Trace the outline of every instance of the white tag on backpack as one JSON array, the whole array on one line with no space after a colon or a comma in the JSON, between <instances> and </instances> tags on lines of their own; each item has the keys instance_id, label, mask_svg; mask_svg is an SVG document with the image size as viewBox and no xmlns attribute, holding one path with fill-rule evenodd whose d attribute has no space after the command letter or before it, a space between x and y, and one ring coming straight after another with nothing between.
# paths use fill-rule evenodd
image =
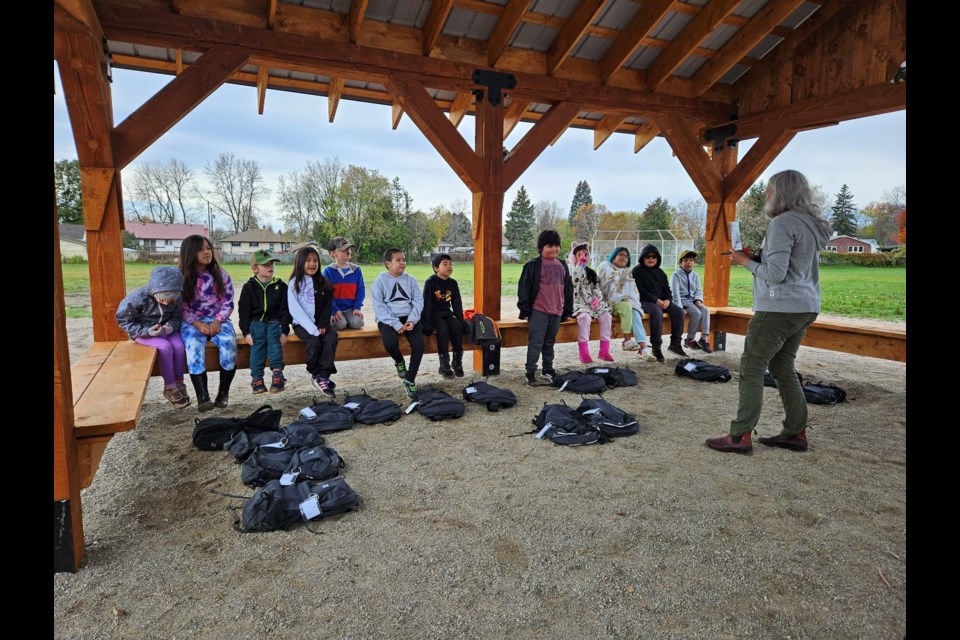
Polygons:
<instances>
[{"instance_id":1,"label":"white tag on backpack","mask_svg":"<svg viewBox=\"0 0 960 640\"><path fill-rule=\"evenodd\" d=\"M552 423L549 422L545 424L545 425L541 430L541 431L536 434L535 438L538 439L542 439L548 430L553 427Z\"/></svg>"},{"instance_id":2,"label":"white tag on backpack","mask_svg":"<svg viewBox=\"0 0 960 640\"><path fill-rule=\"evenodd\" d=\"M279 480L280 486L288 486L294 484L298 475L300 470L298 469L292 472L289 471L282 474Z\"/></svg>"},{"instance_id":3,"label":"white tag on backpack","mask_svg":"<svg viewBox=\"0 0 960 640\"><path fill-rule=\"evenodd\" d=\"M469 394L476 393L477 391L476 387L470 386L466 388L465 387L464 392Z\"/></svg>"},{"instance_id":4,"label":"white tag on backpack","mask_svg":"<svg viewBox=\"0 0 960 640\"><path fill-rule=\"evenodd\" d=\"M598 368L594 370L594 374L609 373L609 369L607 368Z\"/></svg>"},{"instance_id":5,"label":"white tag on backpack","mask_svg":"<svg viewBox=\"0 0 960 640\"><path fill-rule=\"evenodd\" d=\"M405 412L406 414L410 414L419 403L419 401L414 401L406 408Z\"/></svg>"},{"instance_id":6,"label":"white tag on backpack","mask_svg":"<svg viewBox=\"0 0 960 640\"><path fill-rule=\"evenodd\" d=\"M590 415L601 412L601 408L598 407L582 412L582 415Z\"/></svg>"},{"instance_id":7,"label":"white tag on backpack","mask_svg":"<svg viewBox=\"0 0 960 640\"><path fill-rule=\"evenodd\" d=\"M300 410L299 414L308 420L313 420L317 418L317 414L309 407L305 407Z\"/></svg>"},{"instance_id":8,"label":"white tag on backpack","mask_svg":"<svg viewBox=\"0 0 960 640\"><path fill-rule=\"evenodd\" d=\"M566 381L565 381L559 389L559 391L563 391L570 381L568 380Z\"/></svg>"},{"instance_id":9,"label":"white tag on backpack","mask_svg":"<svg viewBox=\"0 0 960 640\"><path fill-rule=\"evenodd\" d=\"M319 497L315 494L311 494L308 498L299 504L300 513L304 520L310 520L317 517L321 514L321 510L319 507Z\"/></svg>"},{"instance_id":10,"label":"white tag on backpack","mask_svg":"<svg viewBox=\"0 0 960 640\"><path fill-rule=\"evenodd\" d=\"M343 405L346 409L352 410L358 408L361 404L356 402L351 402Z\"/></svg>"},{"instance_id":11,"label":"white tag on backpack","mask_svg":"<svg viewBox=\"0 0 960 640\"><path fill-rule=\"evenodd\" d=\"M695 371L697 367L696 366L693 362L689 362L683 367L686 371L690 372Z\"/></svg>"},{"instance_id":12,"label":"white tag on backpack","mask_svg":"<svg viewBox=\"0 0 960 640\"><path fill-rule=\"evenodd\" d=\"M277 448L281 449L285 447L287 443L286 439L283 439L279 442L275 443L271 443L260 445L260 447L265 448Z\"/></svg>"}]
</instances>

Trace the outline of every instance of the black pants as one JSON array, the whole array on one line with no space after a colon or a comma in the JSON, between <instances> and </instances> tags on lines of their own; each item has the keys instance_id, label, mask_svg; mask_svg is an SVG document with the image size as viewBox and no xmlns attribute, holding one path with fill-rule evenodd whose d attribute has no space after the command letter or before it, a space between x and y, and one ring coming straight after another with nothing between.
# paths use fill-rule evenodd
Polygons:
<instances>
[{"instance_id":1,"label":"black pants","mask_svg":"<svg viewBox=\"0 0 960 640\"><path fill-rule=\"evenodd\" d=\"M641 306L644 311L649 314L650 330L649 334L651 345L659 348L662 344L662 326L664 311L653 302L642 301ZM671 322L671 333L670 346L680 345L684 322L684 313L682 308L675 303L671 301L666 311L670 318Z\"/></svg>"},{"instance_id":2,"label":"black pants","mask_svg":"<svg viewBox=\"0 0 960 640\"><path fill-rule=\"evenodd\" d=\"M459 320L452 315L445 317L431 317L431 322L435 328L438 353L447 353L451 344L454 352L463 352L462 339L463 334L461 325Z\"/></svg>"},{"instance_id":3,"label":"black pants","mask_svg":"<svg viewBox=\"0 0 960 640\"><path fill-rule=\"evenodd\" d=\"M378 328L381 334L383 344L385 349L395 362L403 362L404 358L400 350L399 340L401 335L405 336L411 348L410 361L405 378L409 381L414 383L424 351L424 339L420 323L416 323L413 329L402 334L398 334L394 328L386 324L378 322ZM406 323L406 317L397 318L402 323Z\"/></svg>"},{"instance_id":4,"label":"black pants","mask_svg":"<svg viewBox=\"0 0 960 640\"><path fill-rule=\"evenodd\" d=\"M337 372L335 365L335 358L338 341L338 333L332 326L326 330L325 334L320 336L313 336L302 327L298 325L293 325L294 334L305 344L306 354L306 369L313 377L320 376L326 378Z\"/></svg>"},{"instance_id":5,"label":"black pants","mask_svg":"<svg viewBox=\"0 0 960 640\"><path fill-rule=\"evenodd\" d=\"M528 320L528 344L525 368L527 372L536 372L538 359L542 356L542 370L548 371L553 369L554 353L554 347L562 316L547 314L537 310L533 310Z\"/></svg>"}]
</instances>

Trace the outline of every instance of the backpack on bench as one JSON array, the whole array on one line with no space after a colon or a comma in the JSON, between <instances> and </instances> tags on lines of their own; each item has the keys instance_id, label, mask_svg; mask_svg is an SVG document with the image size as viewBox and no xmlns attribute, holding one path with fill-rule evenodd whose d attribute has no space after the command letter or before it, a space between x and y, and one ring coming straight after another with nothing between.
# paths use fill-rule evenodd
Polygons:
<instances>
[{"instance_id":1,"label":"backpack on bench","mask_svg":"<svg viewBox=\"0 0 960 640\"><path fill-rule=\"evenodd\" d=\"M278 430L282 412L281 410L273 410L270 405L263 405L245 418L214 416L201 419L195 419L195 427L192 438L194 444L198 449L206 451L222 451L236 434L242 432L246 433L248 437L259 433Z\"/></svg>"}]
</instances>

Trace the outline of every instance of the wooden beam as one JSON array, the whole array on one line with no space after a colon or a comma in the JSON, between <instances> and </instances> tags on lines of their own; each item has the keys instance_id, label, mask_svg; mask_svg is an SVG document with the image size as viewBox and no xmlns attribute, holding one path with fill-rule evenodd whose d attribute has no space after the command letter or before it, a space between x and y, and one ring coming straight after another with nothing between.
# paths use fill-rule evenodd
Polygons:
<instances>
[{"instance_id":1,"label":"wooden beam","mask_svg":"<svg viewBox=\"0 0 960 640\"><path fill-rule=\"evenodd\" d=\"M403 114L403 109L398 101L395 96L391 106L391 121L392 129L396 130L399 124L401 118Z\"/></svg>"},{"instance_id":2,"label":"wooden beam","mask_svg":"<svg viewBox=\"0 0 960 640\"><path fill-rule=\"evenodd\" d=\"M573 102L561 102L553 105L532 127L509 153L505 161L503 180L504 191L509 189L537 157L541 154L548 144L555 142L581 110L581 105Z\"/></svg>"},{"instance_id":3,"label":"wooden beam","mask_svg":"<svg viewBox=\"0 0 960 640\"><path fill-rule=\"evenodd\" d=\"M705 63L692 78L693 94L697 96L702 95L766 37L773 28L793 13L800 5L804 4L804 0L773 0L766 5L722 47L719 53Z\"/></svg>"},{"instance_id":4,"label":"wooden beam","mask_svg":"<svg viewBox=\"0 0 960 640\"><path fill-rule=\"evenodd\" d=\"M504 123L504 140L508 137L512 131L521 120L529 107L532 101L519 99L515 97L511 97L511 105L505 110Z\"/></svg>"},{"instance_id":5,"label":"wooden beam","mask_svg":"<svg viewBox=\"0 0 960 640\"><path fill-rule=\"evenodd\" d=\"M731 260L722 253L730 250L729 233L729 222L735 221L737 198L726 197L726 191L719 202L708 203L708 215L704 262L704 301L711 300L706 306L713 308L728 305ZM724 145L720 150L712 149L711 164L725 183L727 179L736 169L739 150L737 146ZM723 233L717 233L722 225Z\"/></svg>"},{"instance_id":6,"label":"wooden beam","mask_svg":"<svg viewBox=\"0 0 960 640\"><path fill-rule=\"evenodd\" d=\"M115 170L111 168L89 167L81 166L80 173L82 196L82 203L85 229L89 231L98 231L103 226L110 194L114 184Z\"/></svg>"},{"instance_id":7,"label":"wooden beam","mask_svg":"<svg viewBox=\"0 0 960 640\"><path fill-rule=\"evenodd\" d=\"M445 22L453 6L452 0L433 0L423 27L422 32L423 41L422 46L423 55L429 56L432 49L435 44Z\"/></svg>"},{"instance_id":8,"label":"wooden beam","mask_svg":"<svg viewBox=\"0 0 960 640\"><path fill-rule=\"evenodd\" d=\"M277 4L278 0L267 0L267 28L271 30L275 28L276 17L277 11Z\"/></svg>"},{"instance_id":9,"label":"wooden beam","mask_svg":"<svg viewBox=\"0 0 960 640\"><path fill-rule=\"evenodd\" d=\"M263 64L258 67L257 78L258 115L262 115L264 110L265 94L268 82L269 68Z\"/></svg>"},{"instance_id":10,"label":"wooden beam","mask_svg":"<svg viewBox=\"0 0 960 640\"><path fill-rule=\"evenodd\" d=\"M501 315L501 269L502 213L504 194L506 188L503 149L503 129L504 101L493 107L485 94L477 98L475 109L475 146L482 169L481 189L473 189L473 221L472 234L474 238L474 307L497 321ZM478 370L480 358L474 357L474 368Z\"/></svg>"},{"instance_id":11,"label":"wooden beam","mask_svg":"<svg viewBox=\"0 0 960 640\"><path fill-rule=\"evenodd\" d=\"M178 48L177 47L175 55L176 75L180 75L182 72L184 67L183 64L182 49Z\"/></svg>"},{"instance_id":12,"label":"wooden beam","mask_svg":"<svg viewBox=\"0 0 960 640\"><path fill-rule=\"evenodd\" d=\"M351 4L348 19L350 42L356 44L358 40L368 2L368 0L351 0Z\"/></svg>"},{"instance_id":13,"label":"wooden beam","mask_svg":"<svg viewBox=\"0 0 960 640\"><path fill-rule=\"evenodd\" d=\"M174 79L116 127L113 135L117 168L123 168L213 92L235 72L247 63L249 56L247 52L236 48L224 48L207 51L186 70Z\"/></svg>"},{"instance_id":14,"label":"wooden beam","mask_svg":"<svg viewBox=\"0 0 960 640\"><path fill-rule=\"evenodd\" d=\"M734 9L741 0L714 0L706 5L685 27L671 45L658 56L647 71L647 86L653 91L670 76L673 72Z\"/></svg>"},{"instance_id":15,"label":"wooden beam","mask_svg":"<svg viewBox=\"0 0 960 640\"><path fill-rule=\"evenodd\" d=\"M656 122L652 120L647 120L635 130L634 153L638 153L643 148L654 138L660 133L660 129Z\"/></svg>"},{"instance_id":16,"label":"wooden beam","mask_svg":"<svg viewBox=\"0 0 960 640\"><path fill-rule=\"evenodd\" d=\"M473 93L459 92L455 97L449 111L449 118L454 127L458 127L464 116L475 99Z\"/></svg>"},{"instance_id":17,"label":"wooden beam","mask_svg":"<svg viewBox=\"0 0 960 640\"><path fill-rule=\"evenodd\" d=\"M327 98L328 98L328 112L329 122L333 123L340 99L344 89L344 79L339 77L332 77L329 86Z\"/></svg>"},{"instance_id":18,"label":"wooden beam","mask_svg":"<svg viewBox=\"0 0 960 640\"><path fill-rule=\"evenodd\" d=\"M626 120L627 116L619 114L609 114L601 119L597 124L594 130L594 150L598 149L620 126Z\"/></svg>"},{"instance_id":19,"label":"wooden beam","mask_svg":"<svg viewBox=\"0 0 960 640\"><path fill-rule=\"evenodd\" d=\"M95 9L91 0L54 0L54 7L55 17L60 18L54 22L64 23L68 20L76 23L79 28L87 32L98 41L102 41L104 35Z\"/></svg>"},{"instance_id":20,"label":"wooden beam","mask_svg":"<svg viewBox=\"0 0 960 640\"><path fill-rule=\"evenodd\" d=\"M520 24L531 0L508 0L507 4L496 25L487 40L487 65L495 66L507 45L510 38Z\"/></svg>"},{"instance_id":21,"label":"wooden beam","mask_svg":"<svg viewBox=\"0 0 960 640\"><path fill-rule=\"evenodd\" d=\"M478 157L451 123L437 107L418 79L412 75L396 74L388 77L385 82L385 87L392 93L404 110L459 177L473 192L482 191L482 165Z\"/></svg>"},{"instance_id":22,"label":"wooden beam","mask_svg":"<svg viewBox=\"0 0 960 640\"><path fill-rule=\"evenodd\" d=\"M667 141L689 176L707 202L717 202L722 196L722 181L719 173L704 150L696 128L693 123L680 118L665 116L657 119L657 121Z\"/></svg>"},{"instance_id":23,"label":"wooden beam","mask_svg":"<svg viewBox=\"0 0 960 640\"><path fill-rule=\"evenodd\" d=\"M652 0L643 4L640 10L618 37L602 59L600 63L600 79L602 83L607 83L611 77L627 60L639 46L641 42L670 10L675 3L671 0Z\"/></svg>"},{"instance_id":24,"label":"wooden beam","mask_svg":"<svg viewBox=\"0 0 960 640\"><path fill-rule=\"evenodd\" d=\"M797 132L790 130L782 130L765 133L761 135L725 180L723 200L727 202L737 202L795 136Z\"/></svg>"},{"instance_id":25,"label":"wooden beam","mask_svg":"<svg viewBox=\"0 0 960 640\"><path fill-rule=\"evenodd\" d=\"M553 75L569 55L586 30L599 15L607 0L582 0L560 30L547 52L547 62L546 71L547 75Z\"/></svg>"}]
</instances>

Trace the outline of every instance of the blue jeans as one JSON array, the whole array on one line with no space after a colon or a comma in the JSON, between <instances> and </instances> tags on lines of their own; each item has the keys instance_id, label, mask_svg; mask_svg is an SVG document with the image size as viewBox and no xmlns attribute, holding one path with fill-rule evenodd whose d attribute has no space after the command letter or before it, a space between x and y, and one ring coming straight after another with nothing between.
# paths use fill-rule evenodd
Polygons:
<instances>
[{"instance_id":1,"label":"blue jeans","mask_svg":"<svg viewBox=\"0 0 960 640\"><path fill-rule=\"evenodd\" d=\"M250 349L250 368L252 380L262 379L265 366L265 358L269 359L271 369L284 369L283 353L280 341L282 330L281 324L276 321L262 322L253 320L250 327L250 334L253 340L253 344Z\"/></svg>"}]
</instances>

